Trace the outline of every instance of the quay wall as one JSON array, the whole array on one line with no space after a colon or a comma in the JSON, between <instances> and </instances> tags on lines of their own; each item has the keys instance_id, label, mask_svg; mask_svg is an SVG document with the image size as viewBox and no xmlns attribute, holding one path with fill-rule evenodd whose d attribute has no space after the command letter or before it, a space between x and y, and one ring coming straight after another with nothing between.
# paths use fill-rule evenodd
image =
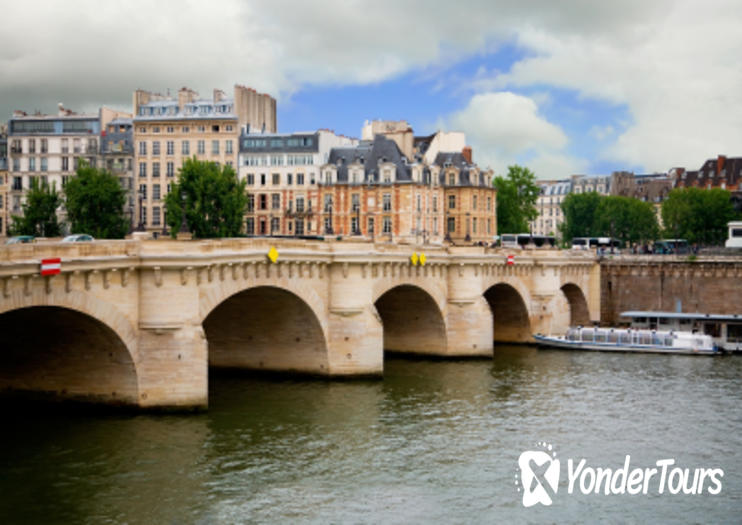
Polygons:
<instances>
[{"instance_id":1,"label":"quay wall","mask_svg":"<svg viewBox=\"0 0 742 525\"><path fill-rule=\"evenodd\" d=\"M742 314L742 256L722 256L689 258L685 256L624 256L603 259L600 263L601 269L601 322L605 325L617 324L621 312L631 310L679 311L724 314Z\"/></svg>"}]
</instances>

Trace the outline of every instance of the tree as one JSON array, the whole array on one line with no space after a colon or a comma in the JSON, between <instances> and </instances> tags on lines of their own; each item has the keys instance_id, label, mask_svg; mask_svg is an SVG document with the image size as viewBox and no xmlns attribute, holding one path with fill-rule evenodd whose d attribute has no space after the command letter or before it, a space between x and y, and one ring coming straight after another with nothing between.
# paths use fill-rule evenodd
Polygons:
<instances>
[{"instance_id":1,"label":"tree","mask_svg":"<svg viewBox=\"0 0 742 525\"><path fill-rule=\"evenodd\" d=\"M54 185L50 186L46 183L39 185L38 180L34 177L31 182L31 187L26 196L26 201L22 207L24 216L13 216L9 231L10 235L28 235L46 237L55 237L61 235L61 225L57 218L57 209L62 205L62 200Z\"/></svg>"},{"instance_id":2,"label":"tree","mask_svg":"<svg viewBox=\"0 0 742 525\"><path fill-rule=\"evenodd\" d=\"M239 181L236 173L231 166L220 166L213 162L199 161L194 157L185 161L179 173L179 182L174 185L166 198L167 222L174 238L180 228L184 202L186 222L190 232L197 238L235 237L241 234L244 215L247 204L246 185L245 181Z\"/></svg>"},{"instance_id":3,"label":"tree","mask_svg":"<svg viewBox=\"0 0 742 525\"><path fill-rule=\"evenodd\" d=\"M97 238L123 238L129 230L129 222L125 215L124 208L126 200L126 195L117 178L105 170L101 170L90 166L85 162L81 160L75 176L71 178L64 187L66 199L65 204L73 232L87 233Z\"/></svg>"},{"instance_id":4,"label":"tree","mask_svg":"<svg viewBox=\"0 0 742 525\"><path fill-rule=\"evenodd\" d=\"M508 173L507 177L496 176L493 183L497 191L497 227L499 232L508 233L521 233L529 231L529 223L537 217L538 213L535 205L540 192L539 188L535 182L535 175L527 168L516 165L508 166Z\"/></svg>"},{"instance_id":5,"label":"tree","mask_svg":"<svg viewBox=\"0 0 742 525\"><path fill-rule=\"evenodd\" d=\"M717 189L687 188L679 188L672 190L662 205L662 217L664 225L664 235L668 237L687 239L690 243L711 244L721 244L727 236L727 222L734 219L735 215L730 192L726 190Z\"/></svg>"},{"instance_id":6,"label":"tree","mask_svg":"<svg viewBox=\"0 0 742 525\"><path fill-rule=\"evenodd\" d=\"M656 238L659 230L657 219L652 204L635 198L616 196L605 196L600 198L598 206L595 213L593 231L600 236L608 236L632 243L644 242Z\"/></svg>"},{"instance_id":7,"label":"tree","mask_svg":"<svg viewBox=\"0 0 742 525\"><path fill-rule=\"evenodd\" d=\"M566 242L576 237L591 237L599 235L595 229L595 213L600 202L600 195L595 192L590 192L586 193L569 193L562 202L561 206L563 213L564 221L560 226L562 237Z\"/></svg>"}]
</instances>

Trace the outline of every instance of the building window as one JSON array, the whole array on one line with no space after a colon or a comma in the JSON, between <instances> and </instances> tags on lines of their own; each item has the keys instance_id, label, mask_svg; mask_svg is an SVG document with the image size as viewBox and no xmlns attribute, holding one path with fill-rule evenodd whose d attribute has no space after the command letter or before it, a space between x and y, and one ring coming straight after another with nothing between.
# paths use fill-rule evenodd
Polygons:
<instances>
[{"instance_id":1,"label":"building window","mask_svg":"<svg viewBox=\"0 0 742 525\"><path fill-rule=\"evenodd\" d=\"M456 207L456 199L455 195L449 195L448 199L449 203L449 209L455 209Z\"/></svg>"},{"instance_id":2,"label":"building window","mask_svg":"<svg viewBox=\"0 0 742 525\"><path fill-rule=\"evenodd\" d=\"M296 175L296 184L299 185L304 185L304 174L299 173L299 174Z\"/></svg>"},{"instance_id":3,"label":"building window","mask_svg":"<svg viewBox=\"0 0 742 525\"><path fill-rule=\"evenodd\" d=\"M360 194L352 194L352 211L356 212L360 210Z\"/></svg>"},{"instance_id":4,"label":"building window","mask_svg":"<svg viewBox=\"0 0 742 525\"><path fill-rule=\"evenodd\" d=\"M155 155L160 155L160 142L158 141L153 141L152 146L152 154Z\"/></svg>"},{"instance_id":5,"label":"building window","mask_svg":"<svg viewBox=\"0 0 742 525\"><path fill-rule=\"evenodd\" d=\"M23 189L22 186L22 177L18 176L14 176L13 179L12 189L15 191L19 191Z\"/></svg>"},{"instance_id":6,"label":"building window","mask_svg":"<svg viewBox=\"0 0 742 525\"><path fill-rule=\"evenodd\" d=\"M254 212L255 203L255 199L253 194L248 194L247 197L247 211L250 212Z\"/></svg>"},{"instance_id":7,"label":"building window","mask_svg":"<svg viewBox=\"0 0 742 525\"><path fill-rule=\"evenodd\" d=\"M421 212L421 195L417 194L416 197L416 207L418 212Z\"/></svg>"},{"instance_id":8,"label":"building window","mask_svg":"<svg viewBox=\"0 0 742 525\"><path fill-rule=\"evenodd\" d=\"M44 139L41 139L41 153L48 153L48 139Z\"/></svg>"},{"instance_id":9,"label":"building window","mask_svg":"<svg viewBox=\"0 0 742 525\"><path fill-rule=\"evenodd\" d=\"M147 155L147 145L146 141L140 141L139 144L139 154L140 156L144 156Z\"/></svg>"},{"instance_id":10,"label":"building window","mask_svg":"<svg viewBox=\"0 0 742 525\"><path fill-rule=\"evenodd\" d=\"M264 218L261 218L259 222L259 232L261 235L265 235L267 233L266 222Z\"/></svg>"},{"instance_id":11,"label":"building window","mask_svg":"<svg viewBox=\"0 0 742 525\"><path fill-rule=\"evenodd\" d=\"M145 200L147 199L147 185L145 184L140 184L139 187L139 192L142 196L142 199Z\"/></svg>"},{"instance_id":12,"label":"building window","mask_svg":"<svg viewBox=\"0 0 742 525\"><path fill-rule=\"evenodd\" d=\"M297 219L295 222L295 235L299 236L304 234L304 223L303 219Z\"/></svg>"},{"instance_id":13,"label":"building window","mask_svg":"<svg viewBox=\"0 0 742 525\"><path fill-rule=\"evenodd\" d=\"M291 173L288 173L287 176L287 185L291 186L293 181L293 177Z\"/></svg>"},{"instance_id":14,"label":"building window","mask_svg":"<svg viewBox=\"0 0 742 525\"><path fill-rule=\"evenodd\" d=\"M28 153L35 153L35 139L29 139L28 142Z\"/></svg>"},{"instance_id":15,"label":"building window","mask_svg":"<svg viewBox=\"0 0 742 525\"><path fill-rule=\"evenodd\" d=\"M391 234L392 232L392 221L391 217L387 216L383 216L383 233L386 234Z\"/></svg>"},{"instance_id":16,"label":"building window","mask_svg":"<svg viewBox=\"0 0 742 525\"><path fill-rule=\"evenodd\" d=\"M305 200L304 202L304 197L297 197L296 200L296 211L299 212L303 212L304 210Z\"/></svg>"},{"instance_id":17,"label":"building window","mask_svg":"<svg viewBox=\"0 0 742 525\"><path fill-rule=\"evenodd\" d=\"M153 162L152 167L152 176L155 177L160 177L160 163L158 162Z\"/></svg>"},{"instance_id":18,"label":"building window","mask_svg":"<svg viewBox=\"0 0 742 525\"><path fill-rule=\"evenodd\" d=\"M491 197L488 197L487 200L487 211L491 211Z\"/></svg>"},{"instance_id":19,"label":"building window","mask_svg":"<svg viewBox=\"0 0 742 525\"><path fill-rule=\"evenodd\" d=\"M453 174L452 173L449 177L449 185L451 186L455 186L456 181L455 179L455 175Z\"/></svg>"},{"instance_id":20,"label":"building window","mask_svg":"<svg viewBox=\"0 0 742 525\"><path fill-rule=\"evenodd\" d=\"M160 211L160 207L155 205L152 209L152 225L154 226L158 226L161 224L160 219L161 216Z\"/></svg>"},{"instance_id":21,"label":"building window","mask_svg":"<svg viewBox=\"0 0 742 525\"><path fill-rule=\"evenodd\" d=\"M160 200L161 196L160 185L158 184L154 184L153 187L152 196L153 200Z\"/></svg>"},{"instance_id":22,"label":"building window","mask_svg":"<svg viewBox=\"0 0 742 525\"><path fill-rule=\"evenodd\" d=\"M254 235L255 231L254 232L255 228L254 218L251 217L246 219L246 231L247 235Z\"/></svg>"},{"instance_id":23,"label":"building window","mask_svg":"<svg viewBox=\"0 0 742 525\"><path fill-rule=\"evenodd\" d=\"M391 194L387 193L384 193L382 197L383 203L383 211L390 211L391 209Z\"/></svg>"},{"instance_id":24,"label":"building window","mask_svg":"<svg viewBox=\"0 0 742 525\"><path fill-rule=\"evenodd\" d=\"M351 230L352 234L356 235L360 235L359 224L359 222L358 217L354 216L352 217L351 218Z\"/></svg>"},{"instance_id":25,"label":"building window","mask_svg":"<svg viewBox=\"0 0 742 525\"><path fill-rule=\"evenodd\" d=\"M78 154L82 152L81 149L81 140L78 138L74 138L73 141L73 152Z\"/></svg>"},{"instance_id":26,"label":"building window","mask_svg":"<svg viewBox=\"0 0 742 525\"><path fill-rule=\"evenodd\" d=\"M273 174L272 175L272 184L275 186L280 184L280 174L275 173Z\"/></svg>"},{"instance_id":27,"label":"building window","mask_svg":"<svg viewBox=\"0 0 742 525\"><path fill-rule=\"evenodd\" d=\"M69 158L67 157L62 157L62 171L69 171Z\"/></svg>"},{"instance_id":28,"label":"building window","mask_svg":"<svg viewBox=\"0 0 742 525\"><path fill-rule=\"evenodd\" d=\"M433 212L437 212L438 211L438 207L437 205L438 201L437 196L433 196L432 205L433 203Z\"/></svg>"},{"instance_id":29,"label":"building window","mask_svg":"<svg viewBox=\"0 0 742 525\"><path fill-rule=\"evenodd\" d=\"M212 154L219 154L219 140L212 140Z\"/></svg>"},{"instance_id":30,"label":"building window","mask_svg":"<svg viewBox=\"0 0 742 525\"><path fill-rule=\"evenodd\" d=\"M280 223L279 218L275 217L274 217L272 218L271 219L271 234L273 234L277 232L280 232Z\"/></svg>"},{"instance_id":31,"label":"building window","mask_svg":"<svg viewBox=\"0 0 742 525\"><path fill-rule=\"evenodd\" d=\"M260 177L260 184L261 186L265 186L266 182L266 176L265 174L261 174Z\"/></svg>"},{"instance_id":32,"label":"building window","mask_svg":"<svg viewBox=\"0 0 742 525\"><path fill-rule=\"evenodd\" d=\"M387 169L386 168L383 172L383 182L389 184L387 183L391 183L391 170Z\"/></svg>"},{"instance_id":33,"label":"building window","mask_svg":"<svg viewBox=\"0 0 742 525\"><path fill-rule=\"evenodd\" d=\"M266 210L267 208L267 195L265 194L260 194L259 197L259 209L262 210Z\"/></svg>"},{"instance_id":34,"label":"building window","mask_svg":"<svg viewBox=\"0 0 742 525\"><path fill-rule=\"evenodd\" d=\"M198 140L197 145L197 154L205 154L205 141L203 140Z\"/></svg>"},{"instance_id":35,"label":"building window","mask_svg":"<svg viewBox=\"0 0 742 525\"><path fill-rule=\"evenodd\" d=\"M147 175L147 166L145 162L140 162L139 165L139 176L142 177L146 177Z\"/></svg>"},{"instance_id":36,"label":"building window","mask_svg":"<svg viewBox=\"0 0 742 525\"><path fill-rule=\"evenodd\" d=\"M435 217L433 219L433 234L436 235L438 234L438 219L439 218Z\"/></svg>"},{"instance_id":37,"label":"building window","mask_svg":"<svg viewBox=\"0 0 742 525\"><path fill-rule=\"evenodd\" d=\"M472 233L476 234L477 232L477 219L475 216L472 220Z\"/></svg>"},{"instance_id":38,"label":"building window","mask_svg":"<svg viewBox=\"0 0 742 525\"><path fill-rule=\"evenodd\" d=\"M472 198L472 209L475 210L477 209L477 195L473 195Z\"/></svg>"},{"instance_id":39,"label":"building window","mask_svg":"<svg viewBox=\"0 0 742 525\"><path fill-rule=\"evenodd\" d=\"M491 219L487 219L487 233L490 234L491 234Z\"/></svg>"},{"instance_id":40,"label":"building window","mask_svg":"<svg viewBox=\"0 0 742 525\"><path fill-rule=\"evenodd\" d=\"M367 223L367 234L372 235L373 235L374 231L374 219L373 217L369 217Z\"/></svg>"},{"instance_id":41,"label":"building window","mask_svg":"<svg viewBox=\"0 0 742 525\"><path fill-rule=\"evenodd\" d=\"M251 186L254 185L255 179L254 174L250 173L248 174L247 175L247 184Z\"/></svg>"},{"instance_id":42,"label":"building window","mask_svg":"<svg viewBox=\"0 0 742 525\"><path fill-rule=\"evenodd\" d=\"M174 162L170 161L168 162L167 163L167 177L174 177Z\"/></svg>"},{"instance_id":43,"label":"building window","mask_svg":"<svg viewBox=\"0 0 742 525\"><path fill-rule=\"evenodd\" d=\"M69 142L67 138L63 138L61 144L61 152L64 153L68 153L69 151Z\"/></svg>"},{"instance_id":44,"label":"building window","mask_svg":"<svg viewBox=\"0 0 742 525\"><path fill-rule=\"evenodd\" d=\"M190 144L188 140L184 140L183 142L182 140L181 147L182 155L189 155L190 153Z\"/></svg>"},{"instance_id":45,"label":"building window","mask_svg":"<svg viewBox=\"0 0 742 525\"><path fill-rule=\"evenodd\" d=\"M455 221L455 217L449 217L447 220L447 229L448 233L454 233L456 229Z\"/></svg>"},{"instance_id":46,"label":"building window","mask_svg":"<svg viewBox=\"0 0 742 525\"><path fill-rule=\"evenodd\" d=\"M280 195L278 194L272 194L271 199L272 201L271 208L275 210L280 208Z\"/></svg>"},{"instance_id":47,"label":"building window","mask_svg":"<svg viewBox=\"0 0 742 525\"><path fill-rule=\"evenodd\" d=\"M42 157L40 161L40 170L43 172L48 171L48 160L46 157Z\"/></svg>"},{"instance_id":48,"label":"building window","mask_svg":"<svg viewBox=\"0 0 742 525\"><path fill-rule=\"evenodd\" d=\"M232 154L233 152L233 141L231 140L227 140L225 143L225 152L228 154Z\"/></svg>"},{"instance_id":49,"label":"building window","mask_svg":"<svg viewBox=\"0 0 742 525\"><path fill-rule=\"evenodd\" d=\"M36 161L35 157L29 157L28 162L28 171L33 172L36 170Z\"/></svg>"},{"instance_id":50,"label":"building window","mask_svg":"<svg viewBox=\"0 0 742 525\"><path fill-rule=\"evenodd\" d=\"M174 155L174 141L167 141L166 144L166 154L169 155Z\"/></svg>"},{"instance_id":51,"label":"building window","mask_svg":"<svg viewBox=\"0 0 742 525\"><path fill-rule=\"evenodd\" d=\"M325 233L331 233L332 229L332 223L330 218L329 217L325 217L324 221Z\"/></svg>"}]
</instances>

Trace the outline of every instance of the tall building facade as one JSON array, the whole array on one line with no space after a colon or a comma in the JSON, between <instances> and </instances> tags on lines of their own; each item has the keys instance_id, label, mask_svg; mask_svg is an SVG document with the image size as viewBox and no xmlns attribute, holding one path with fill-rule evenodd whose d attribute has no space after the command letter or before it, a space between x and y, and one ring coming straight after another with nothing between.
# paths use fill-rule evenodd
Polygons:
<instances>
[{"instance_id":1,"label":"tall building facade","mask_svg":"<svg viewBox=\"0 0 742 525\"><path fill-rule=\"evenodd\" d=\"M288 134L244 133L240 138L238 175L246 181L248 202L246 221L246 234L251 235L318 235L318 230L315 211L318 205L319 166L327 162L331 148L356 145L359 141L325 130L312 133L296 133Z\"/></svg>"},{"instance_id":2,"label":"tall building facade","mask_svg":"<svg viewBox=\"0 0 742 525\"><path fill-rule=\"evenodd\" d=\"M152 231L163 227L164 221L164 200L185 159L195 157L200 160L238 167L239 139L241 132L256 129L271 133L276 132L276 102L272 97L243 86L236 85L232 97L219 89L214 90L212 98L201 98L197 92L184 87L174 97L138 90L133 95L133 126L135 186L137 190L135 222Z\"/></svg>"},{"instance_id":3,"label":"tall building facade","mask_svg":"<svg viewBox=\"0 0 742 525\"><path fill-rule=\"evenodd\" d=\"M135 195L134 172L133 168L134 162L133 122L131 116L116 116L103 124L103 129L101 133L100 150L100 166L117 177L122 188L126 193L126 201L125 208L132 230L135 226Z\"/></svg>"},{"instance_id":4,"label":"tall building facade","mask_svg":"<svg viewBox=\"0 0 742 525\"><path fill-rule=\"evenodd\" d=\"M10 214L19 216L22 212L22 205L26 193L34 181L42 184L47 183L62 192L65 184L75 173L81 158L93 166L97 165L99 155L100 115L78 114L60 105L58 115L28 114L22 111L15 111L8 124L8 158L10 185L8 194ZM60 220L66 220L64 209L59 209Z\"/></svg>"},{"instance_id":5,"label":"tall building facade","mask_svg":"<svg viewBox=\"0 0 742 525\"><path fill-rule=\"evenodd\" d=\"M361 237L395 242L438 243L448 240L455 243L491 242L496 232L496 193L491 184L492 172L481 170L471 162L471 149L465 148L461 151L428 151L431 144L441 142L413 137L411 129L393 122L386 133L385 126L377 120L372 140L362 140L356 147L332 149L327 163L320 168L318 216L321 234ZM402 151L411 147L410 156ZM431 162L426 161L426 154L430 154ZM366 125L363 136L368 137Z\"/></svg>"},{"instance_id":6,"label":"tall building facade","mask_svg":"<svg viewBox=\"0 0 742 525\"><path fill-rule=\"evenodd\" d=\"M561 205L564 200L570 191L571 182L568 178L564 180L540 181L536 182L539 187L540 191L536 204L538 216L531 224L531 229L532 233L540 235L553 235L560 238L560 226L564 221L564 217ZM510 232L513 233L526 233L524 232Z\"/></svg>"}]
</instances>

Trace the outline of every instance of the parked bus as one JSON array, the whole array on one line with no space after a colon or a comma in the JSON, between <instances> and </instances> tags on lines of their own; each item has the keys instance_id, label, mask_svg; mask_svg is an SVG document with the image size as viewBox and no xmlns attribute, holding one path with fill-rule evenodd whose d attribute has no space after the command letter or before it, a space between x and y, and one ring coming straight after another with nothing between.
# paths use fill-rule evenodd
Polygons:
<instances>
[{"instance_id":1,"label":"parked bus","mask_svg":"<svg viewBox=\"0 0 742 525\"><path fill-rule=\"evenodd\" d=\"M684 239L661 239L654 242L654 253L659 254L688 254L689 252L688 241Z\"/></svg>"},{"instance_id":2,"label":"parked bus","mask_svg":"<svg viewBox=\"0 0 742 525\"><path fill-rule=\"evenodd\" d=\"M599 251L603 253L619 253L622 245L621 241L617 239L612 239L608 237L577 237L572 239L572 249L581 250Z\"/></svg>"},{"instance_id":3,"label":"parked bus","mask_svg":"<svg viewBox=\"0 0 742 525\"><path fill-rule=\"evenodd\" d=\"M517 248L553 248L556 244L556 240L554 236L534 235L527 233L520 234L502 234L500 237L500 245L504 247Z\"/></svg>"}]
</instances>

